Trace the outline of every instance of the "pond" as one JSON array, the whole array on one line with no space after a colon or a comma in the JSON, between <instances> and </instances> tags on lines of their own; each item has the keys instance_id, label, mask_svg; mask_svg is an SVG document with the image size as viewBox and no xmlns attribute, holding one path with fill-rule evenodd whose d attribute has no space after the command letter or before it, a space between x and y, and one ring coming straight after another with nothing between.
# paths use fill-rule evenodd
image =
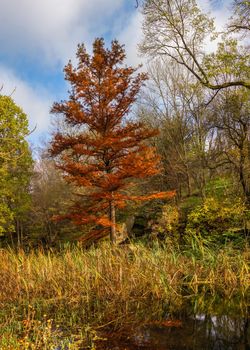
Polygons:
<instances>
[{"instance_id":1,"label":"pond","mask_svg":"<svg viewBox=\"0 0 250 350\"><path fill-rule=\"evenodd\" d=\"M130 334L119 340L112 339L113 337L108 338L107 341L100 344L100 349L111 350L138 350L142 349L159 350L250 350L250 330L248 318L234 317L223 315L218 316L214 315L197 314L191 315L181 319L167 319L161 322L153 322L139 327L130 332Z\"/></svg>"}]
</instances>

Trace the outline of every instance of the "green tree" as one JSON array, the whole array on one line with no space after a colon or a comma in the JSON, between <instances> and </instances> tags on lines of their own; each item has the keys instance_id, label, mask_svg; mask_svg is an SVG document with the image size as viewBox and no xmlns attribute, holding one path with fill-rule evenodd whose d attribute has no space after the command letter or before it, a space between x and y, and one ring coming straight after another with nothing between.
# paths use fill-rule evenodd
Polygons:
<instances>
[{"instance_id":1,"label":"green tree","mask_svg":"<svg viewBox=\"0 0 250 350\"><path fill-rule=\"evenodd\" d=\"M24 214L27 210L29 205L29 184L32 167L32 159L29 147L25 137L29 134L27 117L20 107L16 105L11 97L0 95L0 235L16 232L20 243L22 232L22 223Z\"/></svg>"},{"instance_id":2,"label":"green tree","mask_svg":"<svg viewBox=\"0 0 250 350\"><path fill-rule=\"evenodd\" d=\"M242 41L242 46L238 45L237 42L229 37L230 31L227 31L226 38L222 37L225 44L220 44L217 51L211 56L205 52L205 47L212 37L216 34L213 19L201 11L195 0L145 0L143 8L144 20L143 27L144 35L144 39L141 45L141 52L154 57L159 56L167 56L190 71L202 85L210 89L215 90L227 88L231 86L242 86L250 90L250 80L249 49ZM231 69L235 72L237 69L237 74L227 76ZM239 15L238 10L234 10L234 16L239 19ZM250 11L244 13L248 17ZM246 1L247 9L250 2ZM220 67L218 72L216 68Z\"/></svg>"},{"instance_id":3,"label":"green tree","mask_svg":"<svg viewBox=\"0 0 250 350\"><path fill-rule=\"evenodd\" d=\"M234 0L233 5L233 14L228 24L227 29L228 33L238 33L242 35L244 37L248 35L250 30L250 1L248 0Z\"/></svg>"}]
</instances>

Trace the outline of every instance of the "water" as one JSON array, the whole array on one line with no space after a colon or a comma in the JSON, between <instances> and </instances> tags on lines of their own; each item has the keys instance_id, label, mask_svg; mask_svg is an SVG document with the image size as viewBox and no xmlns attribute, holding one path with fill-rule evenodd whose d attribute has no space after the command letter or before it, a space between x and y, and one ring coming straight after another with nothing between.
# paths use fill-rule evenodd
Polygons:
<instances>
[{"instance_id":1,"label":"water","mask_svg":"<svg viewBox=\"0 0 250 350\"><path fill-rule=\"evenodd\" d=\"M144 325L136 329L128 336L121 341L116 341L111 338L107 340L106 344L102 344L99 349L126 350L138 350L142 349L159 350L250 350L250 333L249 318L231 317L224 315L213 315L198 314L192 316L186 317L179 320L166 320L162 322L156 322Z\"/></svg>"}]
</instances>

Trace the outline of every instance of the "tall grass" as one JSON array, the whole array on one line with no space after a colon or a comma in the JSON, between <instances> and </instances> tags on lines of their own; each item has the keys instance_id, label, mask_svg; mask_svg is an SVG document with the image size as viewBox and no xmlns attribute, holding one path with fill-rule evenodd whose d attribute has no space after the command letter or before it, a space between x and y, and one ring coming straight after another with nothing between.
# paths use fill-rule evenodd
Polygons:
<instances>
[{"instance_id":1,"label":"tall grass","mask_svg":"<svg viewBox=\"0 0 250 350\"><path fill-rule=\"evenodd\" d=\"M0 250L0 311L0 349L55 349L55 343L64 341L77 349L77 342L89 338L89 343L96 335L96 330L125 328L143 322L158 320L170 313L181 308L190 298L202 306L205 295L215 299L219 296L228 299L240 295L244 299L249 287L248 261L249 251L247 247L240 251L228 248L212 250L196 242L188 250L177 248L153 246L149 248L139 244L120 247L112 247L106 244L86 251L76 247L56 252L33 251L28 254L22 251L16 253L12 250ZM73 339L72 334L78 335Z\"/></svg>"}]
</instances>

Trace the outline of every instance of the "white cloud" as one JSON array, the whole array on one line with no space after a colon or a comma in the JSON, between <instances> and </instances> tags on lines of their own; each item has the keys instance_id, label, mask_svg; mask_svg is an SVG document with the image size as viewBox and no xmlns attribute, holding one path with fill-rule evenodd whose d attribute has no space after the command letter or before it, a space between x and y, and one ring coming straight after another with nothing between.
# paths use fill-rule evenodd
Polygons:
<instances>
[{"instance_id":1,"label":"white cloud","mask_svg":"<svg viewBox=\"0 0 250 350\"><path fill-rule=\"evenodd\" d=\"M224 0L220 0L219 6L215 6L214 2L210 0L202 0L204 1L199 0L198 3L202 10L206 13L210 13L213 18L214 18L216 29L218 31L223 31L227 22L227 21L231 14L230 7L230 3L231 5L232 1Z\"/></svg>"},{"instance_id":2,"label":"white cloud","mask_svg":"<svg viewBox=\"0 0 250 350\"><path fill-rule=\"evenodd\" d=\"M138 51L138 45L141 41L143 36L142 28L142 24L143 18L141 13L140 13L139 10L135 11L133 16L130 17L126 27L121 30L120 29L120 34L118 35L118 39L120 43L125 44L125 48L127 56L127 62L129 65L136 66L144 61L142 57L139 56Z\"/></svg>"},{"instance_id":3,"label":"white cloud","mask_svg":"<svg viewBox=\"0 0 250 350\"><path fill-rule=\"evenodd\" d=\"M20 106L27 115L28 116L30 129L36 128L34 134L37 135L41 134L47 131L49 126L50 120L49 112L52 101L48 94L41 88L36 88L32 87L26 82L17 77L15 73L5 67L0 66L0 74L1 84L4 84L0 94L6 95L10 95L18 106Z\"/></svg>"},{"instance_id":4,"label":"white cloud","mask_svg":"<svg viewBox=\"0 0 250 350\"><path fill-rule=\"evenodd\" d=\"M197 0L198 5L204 14L209 14L210 17L214 19L215 28L217 32L221 32L225 31L226 24L231 14L230 9L231 0L218 0L219 4L216 6L216 1L208 0ZM217 44L221 41L220 37L215 40L206 43L206 47L205 48L206 52L211 52L216 50L217 48Z\"/></svg>"},{"instance_id":5,"label":"white cloud","mask_svg":"<svg viewBox=\"0 0 250 350\"><path fill-rule=\"evenodd\" d=\"M87 42L92 41L93 37L109 29L107 19L119 9L123 5L124 0L60 0L44 0L40 1L28 0L0 0L1 11L0 12L0 43L2 52L17 55L24 53L35 57L43 55L43 59L47 63L59 62L63 64L74 54L77 43L82 41Z\"/></svg>"}]
</instances>

